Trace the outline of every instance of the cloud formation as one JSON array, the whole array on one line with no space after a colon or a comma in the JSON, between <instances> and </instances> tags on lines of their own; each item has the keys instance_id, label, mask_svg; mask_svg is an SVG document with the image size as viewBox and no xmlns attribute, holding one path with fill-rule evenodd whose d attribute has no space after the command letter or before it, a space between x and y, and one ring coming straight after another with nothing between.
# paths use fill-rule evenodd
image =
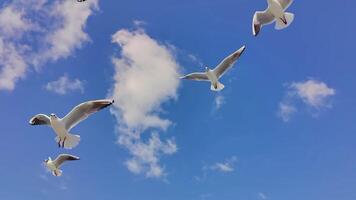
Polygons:
<instances>
[{"instance_id":1,"label":"cloud formation","mask_svg":"<svg viewBox=\"0 0 356 200\"><path fill-rule=\"evenodd\" d=\"M235 171L234 166L237 161L237 157L234 156L228 159L224 162L218 162L211 166L210 167L211 170L217 171L225 173L229 173Z\"/></svg>"},{"instance_id":2,"label":"cloud formation","mask_svg":"<svg viewBox=\"0 0 356 200\"><path fill-rule=\"evenodd\" d=\"M214 104L214 108L215 110L219 110L226 102L225 97L223 95L219 94L215 97Z\"/></svg>"},{"instance_id":3,"label":"cloud formation","mask_svg":"<svg viewBox=\"0 0 356 200\"><path fill-rule=\"evenodd\" d=\"M318 110L325 108L329 108L332 106L329 100L330 97L335 95L336 93L335 89L328 87L326 83L311 79L303 82L294 82L288 85L288 89L285 96L283 100L279 105L278 116L282 118L282 120L286 122L290 120L291 116L298 111L298 110L295 104L295 100L301 100L303 104L313 109Z\"/></svg>"},{"instance_id":4,"label":"cloud formation","mask_svg":"<svg viewBox=\"0 0 356 200\"><path fill-rule=\"evenodd\" d=\"M66 75L61 76L58 80L47 83L45 87L46 90L56 93L60 95L64 95L68 93L69 92L80 91L82 94L84 91L84 86L82 81L78 79L74 79L72 80Z\"/></svg>"},{"instance_id":5,"label":"cloud formation","mask_svg":"<svg viewBox=\"0 0 356 200\"><path fill-rule=\"evenodd\" d=\"M292 83L290 87L295 93L296 91L297 96L301 98L303 102L310 106L317 108L328 106L326 101L329 96L331 96L335 95L335 91L333 88L329 88L324 82L320 82L315 80L309 80L305 82L293 83Z\"/></svg>"},{"instance_id":6,"label":"cloud formation","mask_svg":"<svg viewBox=\"0 0 356 200\"><path fill-rule=\"evenodd\" d=\"M52 1L40 0L14 0L3 5L0 11L0 90L14 90L16 85L17 81L26 77L26 73L31 70L28 68L32 67L36 70L48 62L53 61L70 56L76 49L81 47L85 42L89 41L89 37L84 30L88 18L98 7L98 0L92 0L82 4L75 1L66 1L56 0Z\"/></svg>"},{"instance_id":7,"label":"cloud formation","mask_svg":"<svg viewBox=\"0 0 356 200\"><path fill-rule=\"evenodd\" d=\"M146 34L143 29L133 30L121 29L112 36L112 42L121 47L121 52L119 57L113 58L116 73L114 78L115 82L110 95L116 102L111 110L117 119L118 127L118 143L127 149L132 157L125 163L129 170L136 174L144 174L148 177L161 177L165 175L164 167L160 166L160 157L163 155L169 155L174 154L177 150L177 146L174 139L161 140L158 132L166 130L173 122L160 116L163 111L162 104L169 101L177 99L177 90L179 85L178 72L180 68L172 52L171 48L158 42ZM145 140L141 137L144 132L151 132L149 137Z\"/></svg>"}]
</instances>

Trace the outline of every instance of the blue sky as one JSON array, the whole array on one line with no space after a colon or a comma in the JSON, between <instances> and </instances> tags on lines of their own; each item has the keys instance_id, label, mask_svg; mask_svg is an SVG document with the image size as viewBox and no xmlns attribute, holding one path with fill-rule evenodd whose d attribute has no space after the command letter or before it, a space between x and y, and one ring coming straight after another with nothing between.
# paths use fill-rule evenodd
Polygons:
<instances>
[{"instance_id":1,"label":"blue sky","mask_svg":"<svg viewBox=\"0 0 356 200\"><path fill-rule=\"evenodd\" d=\"M335 1L295 1L288 10L296 15L290 27L281 31L274 30L273 25L264 27L257 38L252 36L251 23L253 13L266 7L266 1L231 0L211 1L118 1L110 0L100 1L88 0L82 5L69 1L19 0L15 1L1 1L0 22L0 118L1 122L0 167L0 198L6 200L31 199L94 199L219 200L241 199L254 200L292 200L297 199L350 200L356 198L355 122L356 110L354 51L355 42L354 9L356 4L353 0ZM53 131L46 127L30 127L27 121L36 113L65 115L72 107L85 100L113 97L119 99L111 110L107 109L94 115L74 129L72 133L81 134L82 142L74 150L63 150L56 147ZM221 79L226 87L221 93L211 92L207 83L177 80L176 75L203 70L201 63L213 67L244 44L248 47L233 69ZM44 169L41 162L49 156L55 157L60 153L70 153L81 157L80 161L63 166L64 175L60 178L54 177ZM137 86L133 92L128 86L133 75L141 75L147 72L158 75L137 80ZM133 138L133 132L138 133L140 138ZM145 96L136 96L144 91Z\"/></svg>"}]
</instances>

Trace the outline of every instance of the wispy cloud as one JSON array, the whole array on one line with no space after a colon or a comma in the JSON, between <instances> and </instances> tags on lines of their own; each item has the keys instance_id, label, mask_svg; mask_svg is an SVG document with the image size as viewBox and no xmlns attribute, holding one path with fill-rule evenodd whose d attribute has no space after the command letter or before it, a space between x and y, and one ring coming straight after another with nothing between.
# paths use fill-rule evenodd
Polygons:
<instances>
[{"instance_id":1,"label":"wispy cloud","mask_svg":"<svg viewBox=\"0 0 356 200\"><path fill-rule=\"evenodd\" d=\"M335 89L331 88L326 85L326 83L314 80L307 80L309 81L302 82L292 83L290 87L296 94L299 97L303 100L303 102L310 106L317 108L323 107L327 107L330 105L326 102L328 97L335 95Z\"/></svg>"},{"instance_id":2,"label":"wispy cloud","mask_svg":"<svg viewBox=\"0 0 356 200\"><path fill-rule=\"evenodd\" d=\"M42 0L35 1L33 0L14 0L5 4L0 10L0 90L14 90L17 82L21 79L25 78L30 67L34 67L37 70L46 63L70 56L76 49L81 47L83 43L89 41L89 37L84 30L88 18L98 7L98 0L89 1L83 4L73 1L64 1L56 0L49 2Z\"/></svg>"},{"instance_id":3,"label":"wispy cloud","mask_svg":"<svg viewBox=\"0 0 356 200\"><path fill-rule=\"evenodd\" d=\"M83 45L84 42L88 42L89 38L88 34L84 31L87 20L94 10L98 9L98 0L93 0L83 3L79 3L75 1L58 1L53 4L52 9L50 16L54 17L55 22L59 28L52 29L44 38L45 42L44 47L39 55L35 56L35 65L45 63L49 60L51 61L55 61L61 58L66 58L72 53L74 49L79 48Z\"/></svg>"},{"instance_id":4,"label":"wispy cloud","mask_svg":"<svg viewBox=\"0 0 356 200\"><path fill-rule=\"evenodd\" d=\"M162 44L147 35L143 29L133 30L121 29L112 36L112 41L121 47L121 53L119 57L112 58L116 71L114 79L115 81L110 95L117 101L111 111L116 116L118 125L118 143L127 149L132 157L125 163L129 170L136 174L144 174L148 177L161 177L166 174L164 168L160 163L161 156L174 154L177 150L177 146L173 138L162 140L159 135L159 131L165 131L172 123L170 120L162 118L159 114L163 111L162 104L166 102L177 98L177 90L179 85L178 72L180 67L175 58L170 47ZM149 130L151 136L145 141L141 135Z\"/></svg>"},{"instance_id":5,"label":"wispy cloud","mask_svg":"<svg viewBox=\"0 0 356 200\"><path fill-rule=\"evenodd\" d=\"M291 116L298 111L298 110L295 104L295 100L301 100L303 104L318 111L323 108L331 108L332 106L329 100L330 97L335 95L336 93L335 89L328 87L326 83L312 79L302 82L294 82L288 85L287 89L288 89L283 100L279 104L278 116L282 118L282 120L286 122L290 120Z\"/></svg>"},{"instance_id":6,"label":"wispy cloud","mask_svg":"<svg viewBox=\"0 0 356 200\"><path fill-rule=\"evenodd\" d=\"M226 102L225 97L223 95L220 94L216 95L216 96L214 100L214 110L219 110Z\"/></svg>"},{"instance_id":7,"label":"wispy cloud","mask_svg":"<svg viewBox=\"0 0 356 200\"><path fill-rule=\"evenodd\" d=\"M214 171L215 172L223 173L225 174L234 172L235 170L237 159L237 157L236 156L232 156L224 161L217 162L213 164L204 164L202 168L202 173L203 174L194 176L194 180L198 182L204 182L208 177L210 173Z\"/></svg>"},{"instance_id":8,"label":"wispy cloud","mask_svg":"<svg viewBox=\"0 0 356 200\"><path fill-rule=\"evenodd\" d=\"M237 157L234 156L230 158L223 162L218 162L213 165L209 167L212 170L217 171L225 173L229 173L234 171L235 170L234 166L237 161Z\"/></svg>"},{"instance_id":9,"label":"wispy cloud","mask_svg":"<svg viewBox=\"0 0 356 200\"><path fill-rule=\"evenodd\" d=\"M45 87L46 89L47 90L58 94L63 95L67 94L69 92L80 91L82 94L84 91L84 85L82 81L78 79L74 79L72 80L66 75L62 75L58 80L47 83Z\"/></svg>"},{"instance_id":10,"label":"wispy cloud","mask_svg":"<svg viewBox=\"0 0 356 200\"><path fill-rule=\"evenodd\" d=\"M289 102L280 102L279 107L278 116L282 118L283 121L288 122L292 116L297 110L295 106L290 104Z\"/></svg>"},{"instance_id":11,"label":"wispy cloud","mask_svg":"<svg viewBox=\"0 0 356 200\"><path fill-rule=\"evenodd\" d=\"M267 200L268 198L266 194L261 192L258 193L258 198L261 200Z\"/></svg>"},{"instance_id":12,"label":"wispy cloud","mask_svg":"<svg viewBox=\"0 0 356 200\"><path fill-rule=\"evenodd\" d=\"M25 12L16 8L15 5L11 4L10 5L1 9L0 14L0 28L2 37L10 38L16 36L21 36L24 32L29 30L33 27L32 23L28 20L27 20L25 16Z\"/></svg>"},{"instance_id":13,"label":"wispy cloud","mask_svg":"<svg viewBox=\"0 0 356 200\"><path fill-rule=\"evenodd\" d=\"M15 87L15 83L20 79L25 77L25 73L27 70L27 65L25 59L22 57L21 52L23 51L22 47L16 47L14 43L4 41L4 39L0 37L0 90L13 90Z\"/></svg>"}]
</instances>

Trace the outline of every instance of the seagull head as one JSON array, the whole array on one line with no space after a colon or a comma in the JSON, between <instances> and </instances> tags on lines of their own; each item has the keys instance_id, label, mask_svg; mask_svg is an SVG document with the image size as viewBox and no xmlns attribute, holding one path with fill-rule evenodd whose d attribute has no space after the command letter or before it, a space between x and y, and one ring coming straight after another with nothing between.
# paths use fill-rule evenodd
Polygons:
<instances>
[{"instance_id":1,"label":"seagull head","mask_svg":"<svg viewBox=\"0 0 356 200\"><path fill-rule=\"evenodd\" d=\"M208 72L209 70L209 68L207 67L205 67L205 72Z\"/></svg>"},{"instance_id":2,"label":"seagull head","mask_svg":"<svg viewBox=\"0 0 356 200\"><path fill-rule=\"evenodd\" d=\"M44 164L47 164L51 159L52 158L48 157L49 158L44 160Z\"/></svg>"},{"instance_id":3,"label":"seagull head","mask_svg":"<svg viewBox=\"0 0 356 200\"><path fill-rule=\"evenodd\" d=\"M57 116L53 113L51 113L50 116L52 118L57 118Z\"/></svg>"}]
</instances>

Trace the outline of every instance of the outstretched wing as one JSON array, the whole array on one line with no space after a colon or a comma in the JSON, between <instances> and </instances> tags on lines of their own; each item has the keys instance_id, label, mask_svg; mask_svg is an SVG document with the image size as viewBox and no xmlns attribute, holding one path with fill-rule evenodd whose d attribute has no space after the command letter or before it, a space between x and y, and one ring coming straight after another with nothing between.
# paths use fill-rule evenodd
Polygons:
<instances>
[{"instance_id":1,"label":"outstretched wing","mask_svg":"<svg viewBox=\"0 0 356 200\"><path fill-rule=\"evenodd\" d=\"M284 10L286 10L293 2L293 0L278 0L278 1Z\"/></svg>"},{"instance_id":2,"label":"outstretched wing","mask_svg":"<svg viewBox=\"0 0 356 200\"><path fill-rule=\"evenodd\" d=\"M256 36L258 35L263 25L266 25L274 22L275 20L275 16L274 18L273 14L266 10L267 11L259 11L255 12L253 19L252 27L253 31L253 35Z\"/></svg>"},{"instance_id":3,"label":"outstretched wing","mask_svg":"<svg viewBox=\"0 0 356 200\"><path fill-rule=\"evenodd\" d=\"M215 74L218 78L222 77L225 72L233 66L233 65L241 55L244 51L246 47L244 46L241 47L241 48L233 53L227 57L213 70Z\"/></svg>"},{"instance_id":4,"label":"outstretched wing","mask_svg":"<svg viewBox=\"0 0 356 200\"><path fill-rule=\"evenodd\" d=\"M92 114L104 108L109 106L114 103L114 100L105 99L103 100L97 100L85 102L77 106L63 118L63 122L65 123L65 126L68 131L71 129L79 123L84 120Z\"/></svg>"},{"instance_id":5,"label":"outstretched wing","mask_svg":"<svg viewBox=\"0 0 356 200\"><path fill-rule=\"evenodd\" d=\"M55 166L58 168L66 161L70 161L77 160L81 159L79 157L68 154L60 154L54 161Z\"/></svg>"},{"instance_id":6,"label":"outstretched wing","mask_svg":"<svg viewBox=\"0 0 356 200\"><path fill-rule=\"evenodd\" d=\"M51 125L50 120L50 119L47 115L43 114L38 114L36 115L30 119L29 124L32 125Z\"/></svg>"},{"instance_id":7,"label":"outstretched wing","mask_svg":"<svg viewBox=\"0 0 356 200\"><path fill-rule=\"evenodd\" d=\"M196 73L193 73L186 75L180 78L183 79L193 80L200 81L209 81L209 79L205 73L198 72L194 72Z\"/></svg>"}]
</instances>

